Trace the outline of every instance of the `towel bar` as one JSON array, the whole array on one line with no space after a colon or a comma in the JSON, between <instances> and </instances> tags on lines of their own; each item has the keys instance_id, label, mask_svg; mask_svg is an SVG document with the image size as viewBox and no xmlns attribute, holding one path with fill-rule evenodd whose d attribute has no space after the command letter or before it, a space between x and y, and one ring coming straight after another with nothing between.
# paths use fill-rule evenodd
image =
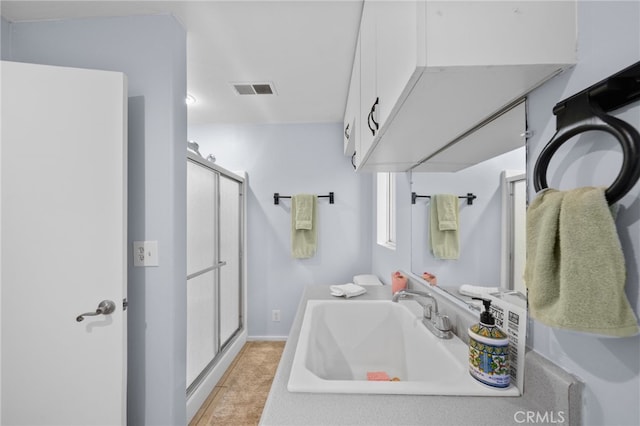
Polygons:
<instances>
[{"instance_id":1,"label":"towel bar","mask_svg":"<svg viewBox=\"0 0 640 426\"><path fill-rule=\"evenodd\" d=\"M623 70L556 104L553 109L553 113L556 117L556 133L543 149L535 164L533 176L535 190L539 191L548 187L546 176L550 160L553 155L564 142L581 133L593 130L604 131L614 136L621 145L623 154L623 163L619 174L605 193L608 203L613 204L629 192L640 178L640 133L628 123L606 113L640 100L640 61Z\"/></svg>"},{"instance_id":2,"label":"towel bar","mask_svg":"<svg viewBox=\"0 0 640 426\"><path fill-rule=\"evenodd\" d=\"M278 193L274 193L274 205L278 205L281 198L293 198L290 196L285 196L281 195ZM330 204L334 204L334 192L329 192L329 194L327 195L321 195L317 197L319 198L329 198L329 202Z\"/></svg>"},{"instance_id":3,"label":"towel bar","mask_svg":"<svg viewBox=\"0 0 640 426\"><path fill-rule=\"evenodd\" d=\"M467 205L472 205L474 200L478 197L472 193L467 193L467 195L463 196L458 196L458 198L465 199L467 200ZM411 203L415 205L417 197L418 198L431 198L431 195L417 195L416 192L412 192L411 195Z\"/></svg>"}]
</instances>

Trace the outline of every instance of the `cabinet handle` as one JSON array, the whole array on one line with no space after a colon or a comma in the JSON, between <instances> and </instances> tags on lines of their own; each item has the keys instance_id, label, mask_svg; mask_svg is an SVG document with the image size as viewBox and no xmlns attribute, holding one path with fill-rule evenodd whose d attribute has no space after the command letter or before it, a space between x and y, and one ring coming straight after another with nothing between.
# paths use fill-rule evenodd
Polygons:
<instances>
[{"instance_id":1,"label":"cabinet handle","mask_svg":"<svg viewBox=\"0 0 640 426\"><path fill-rule=\"evenodd\" d=\"M355 150L351 158L351 163L355 171L356 168L357 169L355 162L356 154Z\"/></svg>"},{"instance_id":2,"label":"cabinet handle","mask_svg":"<svg viewBox=\"0 0 640 426\"><path fill-rule=\"evenodd\" d=\"M348 123L345 129L344 134L346 139L349 140L350 136L349 130L350 124L351 123Z\"/></svg>"},{"instance_id":3,"label":"cabinet handle","mask_svg":"<svg viewBox=\"0 0 640 426\"><path fill-rule=\"evenodd\" d=\"M371 131L373 136L375 136L378 129L379 129L379 125L375 120L373 116L374 113L379 102L379 98L376 98L376 99L368 115L368 126ZM373 123L373 126L370 124Z\"/></svg>"}]
</instances>

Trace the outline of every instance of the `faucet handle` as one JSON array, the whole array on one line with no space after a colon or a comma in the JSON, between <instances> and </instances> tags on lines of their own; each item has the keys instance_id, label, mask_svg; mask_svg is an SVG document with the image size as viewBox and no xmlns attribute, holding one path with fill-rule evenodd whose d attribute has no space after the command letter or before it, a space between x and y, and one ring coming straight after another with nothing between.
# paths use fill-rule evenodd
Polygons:
<instances>
[{"instance_id":1,"label":"faucet handle","mask_svg":"<svg viewBox=\"0 0 640 426\"><path fill-rule=\"evenodd\" d=\"M424 305L423 308L423 317L430 320L432 317L432 305L428 304L430 305Z\"/></svg>"},{"instance_id":2,"label":"faucet handle","mask_svg":"<svg viewBox=\"0 0 640 426\"><path fill-rule=\"evenodd\" d=\"M450 320L448 316L437 313L435 317L434 324L436 328L442 331L450 331L451 329L451 324Z\"/></svg>"}]
</instances>

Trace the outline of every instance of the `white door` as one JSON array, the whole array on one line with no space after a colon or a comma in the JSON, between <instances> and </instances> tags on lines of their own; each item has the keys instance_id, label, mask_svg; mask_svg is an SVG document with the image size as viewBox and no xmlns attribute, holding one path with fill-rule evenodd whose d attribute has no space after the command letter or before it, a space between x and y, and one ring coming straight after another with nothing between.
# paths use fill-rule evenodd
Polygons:
<instances>
[{"instance_id":1,"label":"white door","mask_svg":"<svg viewBox=\"0 0 640 426\"><path fill-rule=\"evenodd\" d=\"M1 421L2 425L120 425L126 423L126 316L122 302L126 295L126 78L120 73L2 62L1 75L1 229ZM114 313L86 317L80 323L76 318L84 312L95 312L100 301L114 301Z\"/></svg>"}]
</instances>

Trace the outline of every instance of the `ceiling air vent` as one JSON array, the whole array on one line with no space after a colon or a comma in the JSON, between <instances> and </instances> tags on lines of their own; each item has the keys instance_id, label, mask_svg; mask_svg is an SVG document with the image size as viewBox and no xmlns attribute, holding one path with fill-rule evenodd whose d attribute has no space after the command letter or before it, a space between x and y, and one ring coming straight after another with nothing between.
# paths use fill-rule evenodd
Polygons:
<instances>
[{"instance_id":1,"label":"ceiling air vent","mask_svg":"<svg viewBox=\"0 0 640 426\"><path fill-rule=\"evenodd\" d=\"M276 94L274 87L272 83L231 83L237 95L269 95Z\"/></svg>"}]
</instances>

